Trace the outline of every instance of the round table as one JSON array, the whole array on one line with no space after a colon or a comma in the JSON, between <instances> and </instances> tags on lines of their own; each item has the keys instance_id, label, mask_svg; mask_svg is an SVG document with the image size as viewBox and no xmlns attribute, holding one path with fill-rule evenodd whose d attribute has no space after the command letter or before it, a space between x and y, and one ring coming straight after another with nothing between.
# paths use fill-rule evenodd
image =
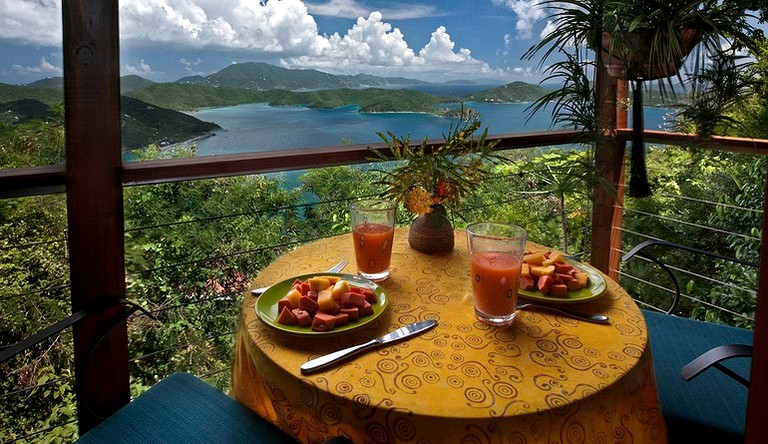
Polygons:
<instances>
[{"instance_id":1,"label":"round table","mask_svg":"<svg viewBox=\"0 0 768 444\"><path fill-rule=\"evenodd\" d=\"M321 442L332 436L347 436L357 443L491 443L666 442L666 431L657 396L646 326L638 306L617 283L604 275L608 288L601 298L567 307L611 316L611 325L591 324L546 311L519 311L512 327L490 327L475 320L471 296L469 265L465 231L456 230L456 249L443 255L425 255L408 247L406 229L396 230L390 279L380 283L390 300L387 311L366 326L340 335L319 338L290 335L264 324L255 314L255 296L246 295L234 352L231 396L305 443ZM345 272L355 273L351 234L315 241L283 256L261 272L252 287L271 284L296 275L321 271L343 259L351 261ZM406 324L425 319L438 319L438 326L418 336L373 350L316 374L302 375L298 367L309 359L380 336ZM529 243L528 250L546 249Z\"/></svg>"}]
</instances>

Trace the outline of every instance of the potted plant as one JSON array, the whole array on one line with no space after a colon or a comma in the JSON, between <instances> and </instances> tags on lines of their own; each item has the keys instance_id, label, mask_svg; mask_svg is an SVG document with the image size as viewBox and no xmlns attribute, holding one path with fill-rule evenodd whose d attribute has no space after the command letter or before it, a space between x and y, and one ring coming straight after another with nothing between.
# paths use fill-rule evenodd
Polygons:
<instances>
[{"instance_id":1,"label":"potted plant","mask_svg":"<svg viewBox=\"0 0 768 444\"><path fill-rule=\"evenodd\" d=\"M668 89L674 91L676 84L683 87L716 57L723 57L741 48L754 49L760 31L751 24L757 18L749 12L762 9L763 19L765 6L757 0L680 0L676 1L654 0L544 0L541 5L553 11L549 17L551 32L537 44L531 47L524 57L532 58L543 51L541 66L555 55L562 58L549 66L546 81L563 79L564 87L540 99L532 108L535 112L553 102L555 121L582 124L584 129L597 138L606 129L598 120L594 77L586 84L590 87L574 89L574 85L584 85L584 79L602 66L610 76L633 82L633 126L632 167L630 177L630 194L638 197L650 194L644 163L642 107L643 81L656 80L662 96L666 98ZM564 116L570 111L566 103L573 100L582 103L582 110L591 106L595 113L589 116ZM682 68L685 62L689 68L688 77L684 78ZM741 69L735 63L732 69Z\"/></svg>"},{"instance_id":2,"label":"potted plant","mask_svg":"<svg viewBox=\"0 0 768 444\"><path fill-rule=\"evenodd\" d=\"M504 158L493 151L497 141L487 141L487 127L478 137L473 136L482 127L477 115L468 116L462 111L462 123L451 127L442 144L433 148L425 137L419 145L411 145L410 135L401 138L390 132L378 134L388 147L391 157L377 151L380 160L395 160L394 167L377 170L383 177L375 183L386 186L382 196L402 202L407 210L418 216L412 223L409 233L409 245L416 250L429 254L451 251L454 246L453 227L446 211L458 209L464 195L473 191L486 179L490 165Z\"/></svg>"}]
</instances>

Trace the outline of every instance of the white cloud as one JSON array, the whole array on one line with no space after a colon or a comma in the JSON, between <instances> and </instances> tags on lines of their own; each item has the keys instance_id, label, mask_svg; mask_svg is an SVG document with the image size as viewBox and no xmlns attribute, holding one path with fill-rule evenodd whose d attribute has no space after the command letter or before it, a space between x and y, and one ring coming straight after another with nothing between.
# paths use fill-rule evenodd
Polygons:
<instances>
[{"instance_id":1,"label":"white cloud","mask_svg":"<svg viewBox=\"0 0 768 444\"><path fill-rule=\"evenodd\" d=\"M301 0L272 1L263 6L253 0L237 0L233 2L221 2L217 0L127 0L121 4L121 38L129 44L133 42L140 44L151 42L167 44L178 48L217 49L224 51L245 50L272 53L315 53L325 44L323 38L318 35L317 25Z\"/></svg>"},{"instance_id":2,"label":"white cloud","mask_svg":"<svg viewBox=\"0 0 768 444\"><path fill-rule=\"evenodd\" d=\"M430 41L420 50L409 47L402 32L384 20L438 15L434 7L410 3L388 3L388 12L372 11L366 15L358 14L367 10L356 0L335 0L307 5L299 0L268 1L262 6L258 0L123 0L120 5L121 46L150 53L152 47L162 46L166 50L211 50L229 54L239 59L279 58L283 66L291 68L314 68L337 74L364 72L377 75L417 75L421 79L429 75L425 72L440 73L454 78L467 74L474 78L495 73L485 62L474 59L468 49L457 47L444 27L438 27L432 34ZM25 43L59 45L49 36L55 34L60 39L60 14L57 0L0 0L0 40L16 38ZM308 7L316 14L330 14L335 10L337 15L356 16L356 22L342 34L320 35L317 24ZM145 62L134 66L124 66L125 73L149 74L152 70ZM193 72L191 64L181 61L187 72ZM37 26L39 20L51 26ZM31 40L22 41L25 35Z\"/></svg>"},{"instance_id":3,"label":"white cloud","mask_svg":"<svg viewBox=\"0 0 768 444\"><path fill-rule=\"evenodd\" d=\"M503 37L503 44L502 49L498 50L497 49L497 54L500 54L506 57L510 54L510 46L512 42L512 37L509 33L505 33Z\"/></svg>"},{"instance_id":4,"label":"white cloud","mask_svg":"<svg viewBox=\"0 0 768 444\"><path fill-rule=\"evenodd\" d=\"M196 67L202 63L202 61L200 58L192 59L181 58L178 62L183 65L186 72L190 75L203 75L204 73L196 71Z\"/></svg>"},{"instance_id":5,"label":"white cloud","mask_svg":"<svg viewBox=\"0 0 768 444\"><path fill-rule=\"evenodd\" d=\"M45 57L41 57L40 63L35 66L30 66L12 65L12 70L19 74L31 74L49 76L61 76L63 72L63 67L58 67L48 62Z\"/></svg>"},{"instance_id":6,"label":"white cloud","mask_svg":"<svg viewBox=\"0 0 768 444\"><path fill-rule=\"evenodd\" d=\"M517 15L516 28L518 33L517 37L521 39L527 39L532 37L533 29L535 24L546 17L547 13L544 7L540 5L542 0L492 0L494 5L501 6L513 11Z\"/></svg>"},{"instance_id":7,"label":"white cloud","mask_svg":"<svg viewBox=\"0 0 768 444\"><path fill-rule=\"evenodd\" d=\"M555 31L557 27L556 26L554 22L550 20L548 20L543 28L540 33L540 38L544 38L548 36L551 32Z\"/></svg>"},{"instance_id":8,"label":"white cloud","mask_svg":"<svg viewBox=\"0 0 768 444\"><path fill-rule=\"evenodd\" d=\"M369 16L373 10L362 5L357 0L331 0L325 3L311 3L305 2L310 13L314 15L356 19L362 16ZM377 8L384 18L391 20L395 20L414 19L428 17L434 17L442 15L434 5L425 5L410 3L390 3L390 8Z\"/></svg>"},{"instance_id":9,"label":"white cloud","mask_svg":"<svg viewBox=\"0 0 768 444\"><path fill-rule=\"evenodd\" d=\"M0 40L6 40L28 44L46 46L62 46L61 2L57 0L0 0Z\"/></svg>"},{"instance_id":10,"label":"white cloud","mask_svg":"<svg viewBox=\"0 0 768 444\"><path fill-rule=\"evenodd\" d=\"M473 78L491 76L496 73L484 62L473 59L469 50L461 48L456 52L454 43L444 27L440 27L432 33L430 40L417 54L407 44L401 31L382 21L382 14L375 11L366 19L361 16L343 37L337 33L327 38L328 45L319 54L282 58L282 66L289 68L314 68L328 72L349 74L364 72L382 76L403 75L422 77L428 73L430 80L436 80L434 76L448 78L466 74Z\"/></svg>"},{"instance_id":11,"label":"white cloud","mask_svg":"<svg viewBox=\"0 0 768 444\"><path fill-rule=\"evenodd\" d=\"M325 3L306 3L309 13L314 15L347 18L355 18L369 15L372 11L365 7L358 4L358 2L354 0L332 0Z\"/></svg>"},{"instance_id":12,"label":"white cloud","mask_svg":"<svg viewBox=\"0 0 768 444\"><path fill-rule=\"evenodd\" d=\"M150 75L156 74L148 64L142 58L138 65L124 65L121 74L126 75L151 76Z\"/></svg>"}]
</instances>

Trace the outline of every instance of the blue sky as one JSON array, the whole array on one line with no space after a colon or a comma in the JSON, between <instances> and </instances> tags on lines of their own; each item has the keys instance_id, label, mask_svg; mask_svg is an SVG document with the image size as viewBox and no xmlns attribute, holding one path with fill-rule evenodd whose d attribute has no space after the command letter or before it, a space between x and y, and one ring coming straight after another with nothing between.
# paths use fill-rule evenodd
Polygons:
<instances>
[{"instance_id":1,"label":"blue sky","mask_svg":"<svg viewBox=\"0 0 768 444\"><path fill-rule=\"evenodd\" d=\"M533 6L538 0L424 0L418 1L336 0L148 0L121 0L120 5L121 27L121 75L134 74L159 82L173 81L185 76L211 74L233 63L256 61L297 69L311 68L336 74L366 73L383 76L401 76L437 82L462 79L499 83L521 80L535 83L541 78L535 70L535 61L520 61L520 55L539 38L544 13ZM0 0L0 83L25 84L47 77L62 75L60 0Z\"/></svg>"},{"instance_id":2,"label":"blue sky","mask_svg":"<svg viewBox=\"0 0 768 444\"><path fill-rule=\"evenodd\" d=\"M191 75L209 75L233 63L257 61L294 69L315 69L335 74L370 74L382 76L400 76L435 82L466 80L500 84L518 80L536 84L542 77L536 61L521 60L521 55L540 39L545 26L547 12L536 5L542 0L281 0L120 0L121 75L135 74L157 82L167 82ZM25 84L48 77L62 75L61 30L61 0L0 0L0 83Z\"/></svg>"}]
</instances>

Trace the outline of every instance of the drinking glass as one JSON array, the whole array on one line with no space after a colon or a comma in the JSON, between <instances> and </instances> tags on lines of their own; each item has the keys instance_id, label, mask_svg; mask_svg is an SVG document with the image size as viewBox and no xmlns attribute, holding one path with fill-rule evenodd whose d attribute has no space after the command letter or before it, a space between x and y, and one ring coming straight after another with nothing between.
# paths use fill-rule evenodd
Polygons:
<instances>
[{"instance_id":1,"label":"drinking glass","mask_svg":"<svg viewBox=\"0 0 768 444\"><path fill-rule=\"evenodd\" d=\"M525 253L526 231L521 227L510 224L491 222L479 222L470 225L467 229L467 236L472 278L472 287L474 308L477 319L489 325L500 326L510 325L515 318L518 295L518 288L523 257Z\"/></svg>"},{"instance_id":2,"label":"drinking glass","mask_svg":"<svg viewBox=\"0 0 768 444\"><path fill-rule=\"evenodd\" d=\"M359 275L373 281L381 281L389 278L392 247L394 232L396 208L396 202L389 200L371 199L352 202L350 206L350 216L356 263Z\"/></svg>"}]
</instances>

